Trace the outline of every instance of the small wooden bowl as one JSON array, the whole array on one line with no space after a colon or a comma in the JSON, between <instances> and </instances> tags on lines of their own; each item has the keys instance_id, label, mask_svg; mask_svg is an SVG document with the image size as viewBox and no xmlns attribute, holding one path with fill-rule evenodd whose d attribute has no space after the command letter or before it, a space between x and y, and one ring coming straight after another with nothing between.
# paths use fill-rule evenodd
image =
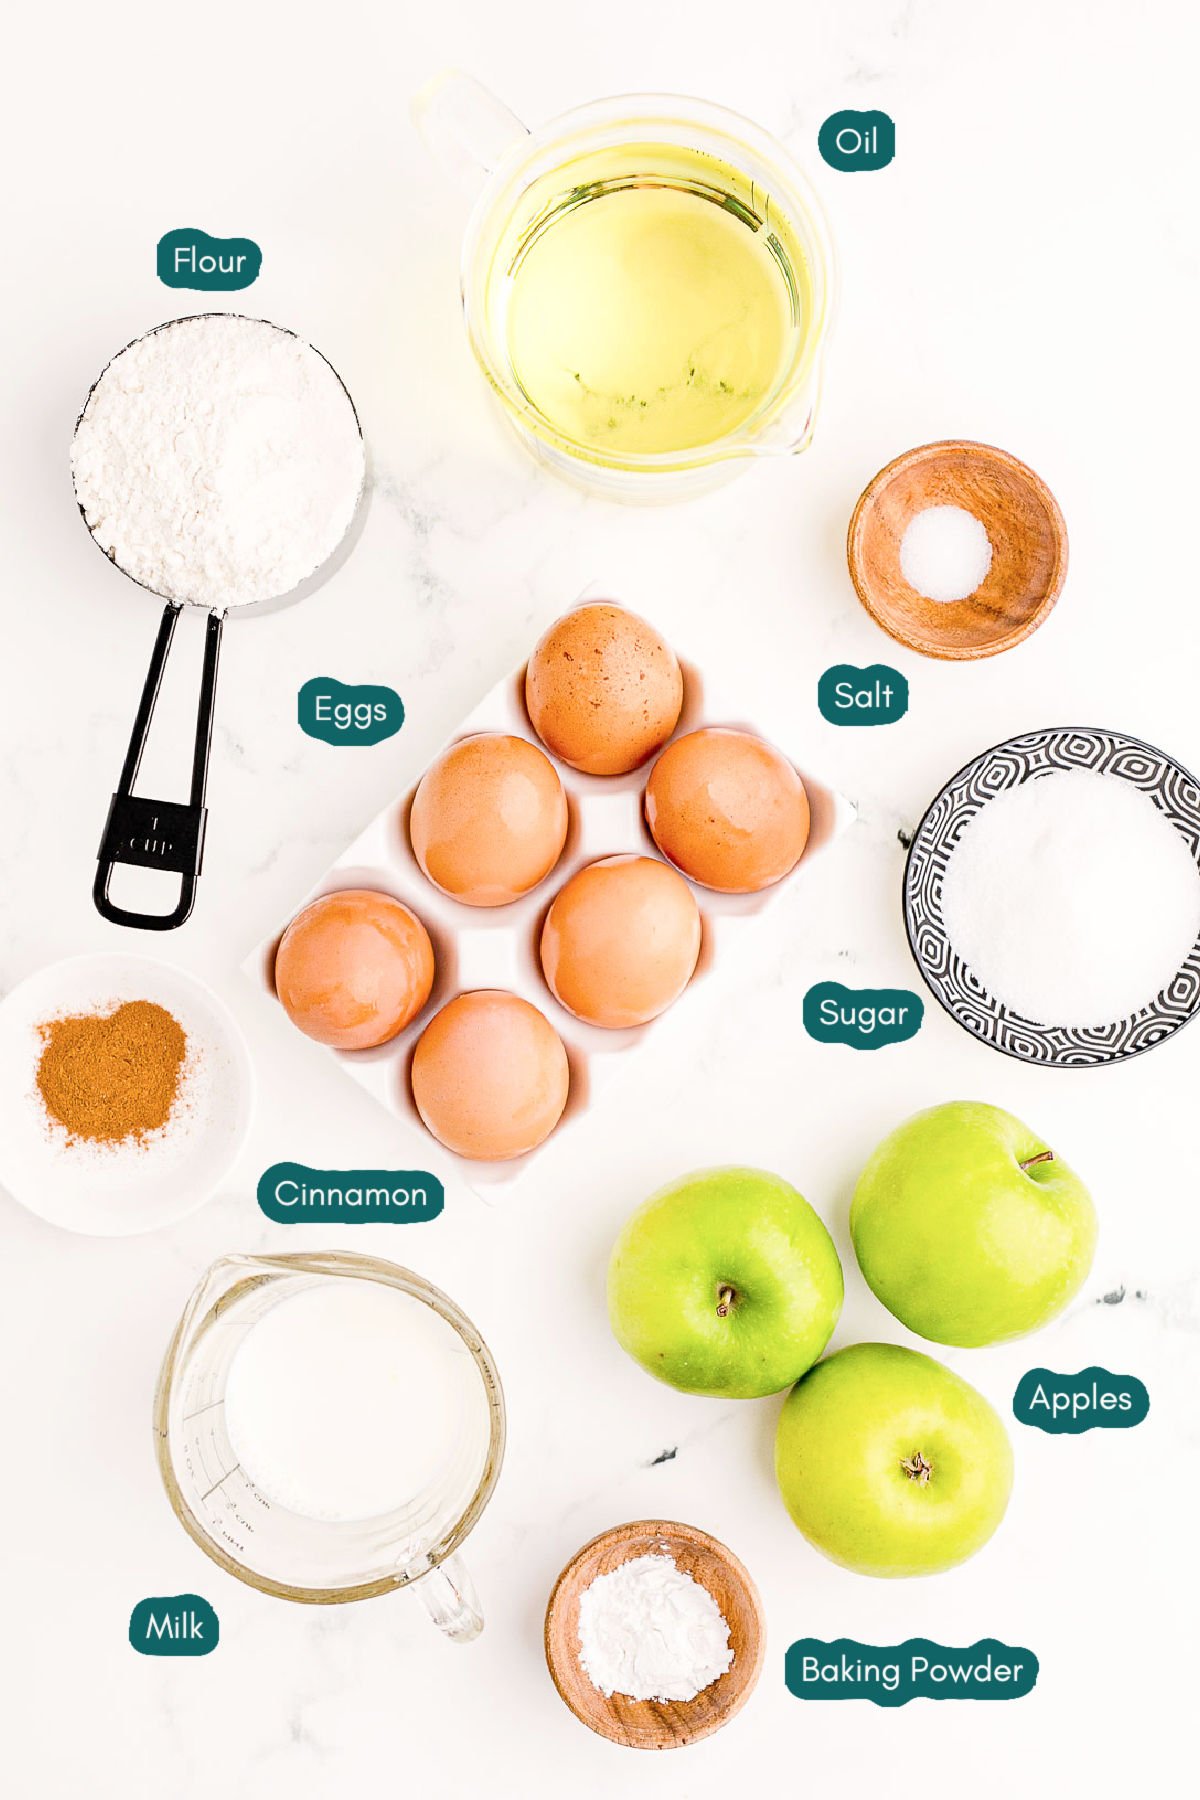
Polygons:
<instances>
[{"instance_id":1,"label":"small wooden bowl","mask_svg":"<svg viewBox=\"0 0 1200 1800\"><path fill-rule=\"evenodd\" d=\"M956 440L916 447L882 468L860 496L849 526L847 550L850 573L860 601L876 623L901 644L924 655L949 660L981 659L1013 647L1033 633L1053 609L1065 580L1068 556L1066 527L1058 505L1047 486L1033 471L1004 451L988 445ZM993 548L991 568L979 589L964 600L942 603L924 597L906 581L900 566L900 547L907 525L917 512L938 505L955 505L973 514L985 527Z\"/></svg>"},{"instance_id":2,"label":"small wooden bowl","mask_svg":"<svg viewBox=\"0 0 1200 1800\"><path fill-rule=\"evenodd\" d=\"M545 1625L545 1649L548 1666L558 1692L571 1711L589 1728L616 1743L640 1749L668 1749L693 1743L715 1732L741 1709L757 1682L765 1652L765 1629L760 1598L744 1566L722 1543L695 1527L650 1519L613 1528L584 1545L561 1573L550 1596ZM649 1554L665 1554L712 1595L728 1626L734 1659L726 1673L689 1702L638 1701L616 1693L607 1698L593 1683L581 1665L579 1651L579 1599L595 1579L634 1558Z\"/></svg>"}]
</instances>

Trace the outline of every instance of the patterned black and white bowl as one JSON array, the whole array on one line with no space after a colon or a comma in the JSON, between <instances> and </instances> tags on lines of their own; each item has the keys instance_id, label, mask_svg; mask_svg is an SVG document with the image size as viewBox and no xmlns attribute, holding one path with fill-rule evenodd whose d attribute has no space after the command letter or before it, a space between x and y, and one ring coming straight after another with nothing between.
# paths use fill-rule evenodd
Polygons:
<instances>
[{"instance_id":1,"label":"patterned black and white bowl","mask_svg":"<svg viewBox=\"0 0 1200 1800\"><path fill-rule=\"evenodd\" d=\"M948 862L971 819L998 794L1051 772L1081 769L1129 780L1149 796L1182 837L1195 861L1200 865L1200 786L1191 774L1163 752L1123 733L1084 727L1052 727L1020 735L983 752L957 772L931 803L915 834L907 857L903 893L904 919L913 956L933 996L961 1026L985 1044L1020 1060L1056 1067L1094 1067L1137 1055L1163 1042L1200 1012L1200 940L1175 974L1150 1003L1131 1016L1095 1027L1047 1026L1025 1018L991 996L950 944L942 918L942 889Z\"/></svg>"}]
</instances>

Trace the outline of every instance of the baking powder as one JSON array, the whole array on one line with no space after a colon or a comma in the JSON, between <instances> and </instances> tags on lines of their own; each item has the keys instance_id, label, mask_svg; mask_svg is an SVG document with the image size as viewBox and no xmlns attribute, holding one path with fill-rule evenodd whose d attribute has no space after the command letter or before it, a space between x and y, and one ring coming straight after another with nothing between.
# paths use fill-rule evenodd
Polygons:
<instances>
[{"instance_id":1,"label":"baking powder","mask_svg":"<svg viewBox=\"0 0 1200 1800\"><path fill-rule=\"evenodd\" d=\"M634 1558L593 1581L580 1598L579 1634L581 1664L595 1686L606 1695L618 1693L637 1700L689 1701L723 1675L734 1661L728 1626L711 1594L678 1566L669 1554L649 1554Z\"/></svg>"},{"instance_id":2,"label":"baking powder","mask_svg":"<svg viewBox=\"0 0 1200 1800\"><path fill-rule=\"evenodd\" d=\"M130 576L163 597L222 608L283 596L312 574L338 546L351 521L362 489L365 463L362 440L349 396L328 363L308 344L271 324L225 313L176 321L137 340L110 362L89 397L73 441L72 462L76 494L89 528L102 548Z\"/></svg>"}]
</instances>

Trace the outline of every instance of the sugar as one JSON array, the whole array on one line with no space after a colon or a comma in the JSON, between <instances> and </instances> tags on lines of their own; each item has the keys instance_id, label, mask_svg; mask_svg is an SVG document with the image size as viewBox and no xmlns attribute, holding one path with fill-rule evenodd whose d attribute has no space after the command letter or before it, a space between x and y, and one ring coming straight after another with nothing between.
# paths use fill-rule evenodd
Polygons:
<instances>
[{"instance_id":1,"label":"sugar","mask_svg":"<svg viewBox=\"0 0 1200 1800\"><path fill-rule=\"evenodd\" d=\"M1033 778L989 801L967 826L951 856L943 882L942 917L950 942L992 997L1024 1017L1047 1026L1100 1026L1123 1020L1148 1005L1171 980L1200 937L1200 872L1185 841L1148 795L1124 778L1071 769Z\"/></svg>"},{"instance_id":2,"label":"sugar","mask_svg":"<svg viewBox=\"0 0 1200 1800\"><path fill-rule=\"evenodd\" d=\"M911 519L901 540L900 563L905 580L924 597L940 603L954 602L977 592L990 570L993 552L986 529L972 513L953 505L939 505L924 509Z\"/></svg>"}]
</instances>

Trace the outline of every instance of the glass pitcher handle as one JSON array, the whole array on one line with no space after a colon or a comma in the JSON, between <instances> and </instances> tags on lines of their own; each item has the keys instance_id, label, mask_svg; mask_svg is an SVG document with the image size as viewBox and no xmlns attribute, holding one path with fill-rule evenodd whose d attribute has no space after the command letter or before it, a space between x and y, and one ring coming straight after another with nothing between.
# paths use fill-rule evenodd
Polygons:
<instances>
[{"instance_id":1,"label":"glass pitcher handle","mask_svg":"<svg viewBox=\"0 0 1200 1800\"><path fill-rule=\"evenodd\" d=\"M414 1589L434 1623L454 1642L464 1643L472 1641L482 1631L484 1622L473 1584L460 1558L455 1554L415 1582Z\"/></svg>"},{"instance_id":2,"label":"glass pitcher handle","mask_svg":"<svg viewBox=\"0 0 1200 1800\"><path fill-rule=\"evenodd\" d=\"M461 70L449 69L434 78L414 97L411 114L428 151L447 177L464 193L473 198L511 147L529 132L520 120L480 82Z\"/></svg>"}]
</instances>

